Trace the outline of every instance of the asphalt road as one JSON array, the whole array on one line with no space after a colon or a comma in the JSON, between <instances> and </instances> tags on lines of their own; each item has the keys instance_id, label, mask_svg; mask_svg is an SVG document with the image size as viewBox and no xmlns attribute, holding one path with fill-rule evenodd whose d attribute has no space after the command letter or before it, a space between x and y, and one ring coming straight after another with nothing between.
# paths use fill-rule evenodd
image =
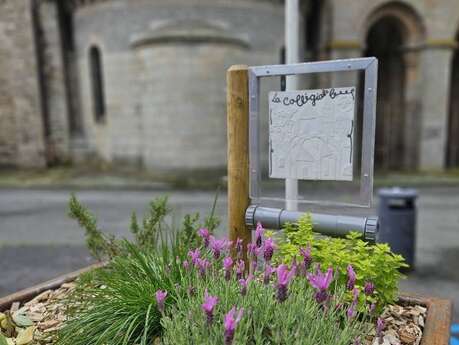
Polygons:
<instances>
[{"instance_id":1,"label":"asphalt road","mask_svg":"<svg viewBox=\"0 0 459 345\"><path fill-rule=\"evenodd\" d=\"M92 261L84 245L83 232L76 223L67 216L67 206L70 190L40 190L0 189L0 296L84 266ZM419 293L453 299L459 308L459 187L450 187L419 187L417 242L416 270L409 274L408 278L400 283L402 291ZM198 212L205 215L210 211L214 196L214 192L170 191L128 191L124 190L96 191L86 190L77 193L78 198L96 214L101 228L119 236L128 236L127 230L131 213L134 209L140 216L145 212L146 206L151 199L168 193L174 213L171 222L178 223L184 214ZM226 195L221 194L217 206L217 214L222 216L221 234L225 234ZM455 311L454 318L455 322L459 322L459 311Z\"/></svg>"}]
</instances>

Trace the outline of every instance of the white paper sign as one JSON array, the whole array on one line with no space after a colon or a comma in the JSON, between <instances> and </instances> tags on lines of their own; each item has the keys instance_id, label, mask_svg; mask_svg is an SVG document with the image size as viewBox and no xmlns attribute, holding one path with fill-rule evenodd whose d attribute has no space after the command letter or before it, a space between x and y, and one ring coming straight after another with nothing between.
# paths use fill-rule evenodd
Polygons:
<instances>
[{"instance_id":1,"label":"white paper sign","mask_svg":"<svg viewBox=\"0 0 459 345\"><path fill-rule=\"evenodd\" d=\"M270 124L269 128L270 142L270 178L287 178L305 180L332 180L351 181L353 177L353 147L355 99L355 87L274 92L269 92L269 104Z\"/></svg>"}]
</instances>

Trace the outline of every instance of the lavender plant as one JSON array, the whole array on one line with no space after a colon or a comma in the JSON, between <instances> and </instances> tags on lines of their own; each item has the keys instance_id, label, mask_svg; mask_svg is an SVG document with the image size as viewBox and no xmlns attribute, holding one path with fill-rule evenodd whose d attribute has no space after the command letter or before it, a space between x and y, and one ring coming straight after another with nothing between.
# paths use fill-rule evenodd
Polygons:
<instances>
[{"instance_id":1,"label":"lavender plant","mask_svg":"<svg viewBox=\"0 0 459 345\"><path fill-rule=\"evenodd\" d=\"M239 240L233 245L226 241L214 239L212 235L201 232L203 246L189 252L190 265L187 259L182 265L183 275L181 284L174 287L175 303L167 307L161 320L163 331L160 344L169 345L194 344L206 345L223 344L295 344L348 345L366 337L370 329L370 299L365 310L357 310L356 304L359 297L366 299L363 291L353 285L352 290L353 298L350 302L347 297L349 290L343 280L352 282L355 278L350 271L343 276L332 267L322 267L311 258L309 247L298 251L303 258L299 265L295 260L289 265L281 263L275 268L270 261L277 247L272 238L266 238L259 226L255 242L249 245L248 250L252 258L249 272L245 272L245 266L241 260L242 255ZM227 257L231 245L238 254L236 258ZM219 241L217 246L217 256L214 241Z\"/></svg>"}]
</instances>

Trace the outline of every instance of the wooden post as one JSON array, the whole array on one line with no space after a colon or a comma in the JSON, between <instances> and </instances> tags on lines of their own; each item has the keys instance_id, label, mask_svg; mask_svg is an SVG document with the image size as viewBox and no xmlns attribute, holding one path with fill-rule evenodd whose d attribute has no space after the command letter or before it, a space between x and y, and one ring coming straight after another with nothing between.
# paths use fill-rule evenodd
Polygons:
<instances>
[{"instance_id":1,"label":"wooden post","mask_svg":"<svg viewBox=\"0 0 459 345\"><path fill-rule=\"evenodd\" d=\"M227 70L227 124L228 146L228 223L229 239L235 242L237 238L243 239L244 252L251 240L251 233L245 224L245 212L250 203L249 196L249 109L248 82L248 67L244 65L234 65ZM243 258L247 262L246 253Z\"/></svg>"}]
</instances>

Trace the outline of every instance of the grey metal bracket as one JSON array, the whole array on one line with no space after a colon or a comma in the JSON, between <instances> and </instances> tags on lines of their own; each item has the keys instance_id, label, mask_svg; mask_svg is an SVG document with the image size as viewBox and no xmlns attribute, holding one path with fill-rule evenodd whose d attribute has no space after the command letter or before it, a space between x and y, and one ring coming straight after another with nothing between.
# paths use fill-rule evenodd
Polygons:
<instances>
[{"instance_id":1,"label":"grey metal bracket","mask_svg":"<svg viewBox=\"0 0 459 345\"><path fill-rule=\"evenodd\" d=\"M362 233L365 240L371 242L375 242L379 228L378 217L360 217L333 215L311 213L312 223L314 231L328 236L339 237L343 237L350 232L354 231ZM280 230L288 223L296 223L305 214L301 212L288 211L281 209L262 207L256 205L252 205L246 210L245 219L246 225L251 229L255 228L257 223L261 223L265 228L275 230Z\"/></svg>"}]
</instances>

